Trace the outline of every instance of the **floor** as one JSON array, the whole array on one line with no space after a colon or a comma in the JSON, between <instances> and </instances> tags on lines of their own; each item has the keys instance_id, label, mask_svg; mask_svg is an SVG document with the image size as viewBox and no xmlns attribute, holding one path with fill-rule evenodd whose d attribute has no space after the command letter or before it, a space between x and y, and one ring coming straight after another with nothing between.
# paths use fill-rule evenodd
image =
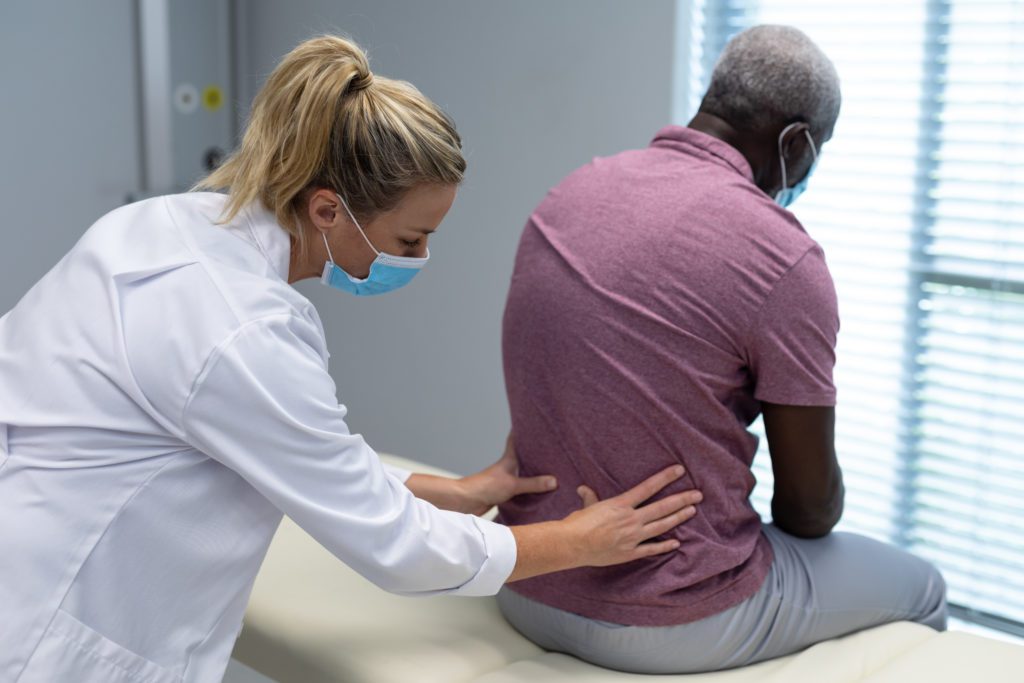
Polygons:
<instances>
[{"instance_id":1,"label":"floor","mask_svg":"<svg viewBox=\"0 0 1024 683\"><path fill-rule=\"evenodd\" d=\"M276 683L275 681L258 673L238 662L231 660L222 683Z\"/></svg>"}]
</instances>

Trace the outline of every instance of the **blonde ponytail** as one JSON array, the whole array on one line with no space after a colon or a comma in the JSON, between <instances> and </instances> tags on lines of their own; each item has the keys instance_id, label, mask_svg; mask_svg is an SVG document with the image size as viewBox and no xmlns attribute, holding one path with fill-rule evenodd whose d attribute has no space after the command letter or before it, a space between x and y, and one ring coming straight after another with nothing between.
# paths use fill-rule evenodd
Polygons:
<instances>
[{"instance_id":1,"label":"blonde ponytail","mask_svg":"<svg viewBox=\"0 0 1024 683\"><path fill-rule=\"evenodd\" d=\"M357 218L366 219L394 207L407 190L422 183L449 185L461 183L466 165L461 152L461 141L450 118L409 83L372 75L365 53L353 42L336 36L324 36L305 41L285 56L256 96L241 145L222 165L197 184L193 190L226 190L230 197L221 220L230 221L245 206L257 200L276 215L279 224L293 236L300 249L305 249L306 238L297 217L305 190L323 187L342 193Z\"/></svg>"}]
</instances>

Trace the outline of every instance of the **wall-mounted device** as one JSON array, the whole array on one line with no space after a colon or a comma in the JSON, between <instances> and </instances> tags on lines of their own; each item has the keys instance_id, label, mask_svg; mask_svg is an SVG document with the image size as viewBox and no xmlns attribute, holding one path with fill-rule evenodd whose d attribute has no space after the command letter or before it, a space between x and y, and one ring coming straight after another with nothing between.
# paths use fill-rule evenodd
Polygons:
<instances>
[{"instance_id":1,"label":"wall-mounted device","mask_svg":"<svg viewBox=\"0 0 1024 683\"><path fill-rule=\"evenodd\" d=\"M143 143L142 148L142 195L147 196L185 191L200 178L218 165L234 143L236 121L233 76L233 0L137 0Z\"/></svg>"}]
</instances>

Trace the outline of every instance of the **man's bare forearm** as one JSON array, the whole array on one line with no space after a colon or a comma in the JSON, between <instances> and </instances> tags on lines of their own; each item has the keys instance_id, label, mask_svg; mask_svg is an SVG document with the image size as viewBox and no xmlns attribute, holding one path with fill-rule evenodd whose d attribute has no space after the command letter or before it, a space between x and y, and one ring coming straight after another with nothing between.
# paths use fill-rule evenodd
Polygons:
<instances>
[{"instance_id":1,"label":"man's bare forearm","mask_svg":"<svg viewBox=\"0 0 1024 683\"><path fill-rule=\"evenodd\" d=\"M842 481L841 472L837 469L833 480L821 500L812 504L805 500L798 503L784 500L777 494L772 498L772 509L773 523L785 532L795 536L806 538L815 538L828 535L841 518L844 507L845 488Z\"/></svg>"}]
</instances>

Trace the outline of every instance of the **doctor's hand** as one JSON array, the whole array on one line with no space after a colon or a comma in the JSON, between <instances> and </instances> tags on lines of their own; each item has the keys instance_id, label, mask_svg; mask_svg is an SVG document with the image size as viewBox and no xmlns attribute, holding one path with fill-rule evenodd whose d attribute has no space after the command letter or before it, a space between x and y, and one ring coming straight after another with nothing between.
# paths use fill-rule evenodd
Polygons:
<instances>
[{"instance_id":1,"label":"doctor's hand","mask_svg":"<svg viewBox=\"0 0 1024 683\"><path fill-rule=\"evenodd\" d=\"M482 515L492 508L518 495L550 492L558 488L555 477L548 475L525 477L519 477L519 465L514 446L513 435L509 434L503 455L496 463L476 474L458 480L458 484L462 490L464 503L463 511L478 515Z\"/></svg>"},{"instance_id":2,"label":"doctor's hand","mask_svg":"<svg viewBox=\"0 0 1024 683\"><path fill-rule=\"evenodd\" d=\"M622 494L600 501L592 490L583 485L577 489L584 507L559 521L510 527L516 539L518 552L516 565L508 581L515 581L546 573L584 566L608 566L675 551L679 546L679 540L650 541L692 518L696 513L696 506L702 499L701 492L693 489L671 495L646 505L645 501L685 474L684 467L677 465L662 471Z\"/></svg>"},{"instance_id":3,"label":"doctor's hand","mask_svg":"<svg viewBox=\"0 0 1024 683\"><path fill-rule=\"evenodd\" d=\"M608 566L672 551L679 547L679 541L674 539L652 542L648 541L667 532L692 518L696 513L696 506L702 499L702 492L692 489L672 495L646 505L642 503L686 473L682 465L669 468L649 478L635 487L617 496L600 501L594 491L585 485L576 488L584 507L565 518L562 522L576 527L576 534L585 541L581 549L583 566Z\"/></svg>"},{"instance_id":4,"label":"doctor's hand","mask_svg":"<svg viewBox=\"0 0 1024 683\"><path fill-rule=\"evenodd\" d=\"M458 479L414 472L404 483L415 496L431 503L441 509L477 515L482 515L493 507L521 494L550 492L558 486L553 476L518 477L518 462L511 433L507 440L504 454L497 463L476 474Z\"/></svg>"}]
</instances>

